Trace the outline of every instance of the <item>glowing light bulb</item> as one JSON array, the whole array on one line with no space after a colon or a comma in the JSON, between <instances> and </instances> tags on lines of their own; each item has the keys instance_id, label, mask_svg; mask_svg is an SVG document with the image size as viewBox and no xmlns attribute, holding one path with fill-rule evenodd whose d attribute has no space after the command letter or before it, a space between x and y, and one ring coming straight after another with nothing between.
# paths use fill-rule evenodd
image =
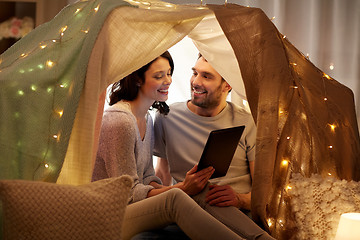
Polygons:
<instances>
[{"instance_id":1,"label":"glowing light bulb","mask_svg":"<svg viewBox=\"0 0 360 240\"><path fill-rule=\"evenodd\" d=\"M327 174L330 176L333 174L329 173Z\"/></svg>"},{"instance_id":2,"label":"glowing light bulb","mask_svg":"<svg viewBox=\"0 0 360 240\"><path fill-rule=\"evenodd\" d=\"M23 58L24 58L28 56L28 54L24 53L23 53L19 56Z\"/></svg>"},{"instance_id":3,"label":"glowing light bulb","mask_svg":"<svg viewBox=\"0 0 360 240\"><path fill-rule=\"evenodd\" d=\"M61 118L63 114L63 110L57 112Z\"/></svg>"},{"instance_id":4,"label":"glowing light bulb","mask_svg":"<svg viewBox=\"0 0 360 240\"><path fill-rule=\"evenodd\" d=\"M75 15L76 14L79 12L80 12L81 9L79 8L75 11Z\"/></svg>"},{"instance_id":5,"label":"glowing light bulb","mask_svg":"<svg viewBox=\"0 0 360 240\"><path fill-rule=\"evenodd\" d=\"M284 167L287 167L289 163L289 161L285 159L281 161L281 165Z\"/></svg>"},{"instance_id":6,"label":"glowing light bulb","mask_svg":"<svg viewBox=\"0 0 360 240\"><path fill-rule=\"evenodd\" d=\"M23 74L24 72L25 74L25 70L21 69L20 68L19 73Z\"/></svg>"},{"instance_id":7,"label":"glowing light bulb","mask_svg":"<svg viewBox=\"0 0 360 240\"><path fill-rule=\"evenodd\" d=\"M286 35L284 35L283 38L284 40L286 37Z\"/></svg>"},{"instance_id":8,"label":"glowing light bulb","mask_svg":"<svg viewBox=\"0 0 360 240\"><path fill-rule=\"evenodd\" d=\"M47 90L48 93L52 92L52 87L48 87Z\"/></svg>"},{"instance_id":9,"label":"glowing light bulb","mask_svg":"<svg viewBox=\"0 0 360 240\"><path fill-rule=\"evenodd\" d=\"M44 65L43 64L39 64L37 67L40 69L43 69L44 67Z\"/></svg>"},{"instance_id":10,"label":"glowing light bulb","mask_svg":"<svg viewBox=\"0 0 360 240\"><path fill-rule=\"evenodd\" d=\"M41 50L42 49L44 49L48 46L46 45L40 45Z\"/></svg>"},{"instance_id":11,"label":"glowing light bulb","mask_svg":"<svg viewBox=\"0 0 360 240\"><path fill-rule=\"evenodd\" d=\"M54 66L54 62L50 60L49 59L46 63L47 67L51 68L52 67Z\"/></svg>"},{"instance_id":12,"label":"glowing light bulb","mask_svg":"<svg viewBox=\"0 0 360 240\"><path fill-rule=\"evenodd\" d=\"M293 86L294 89L297 89L299 87L297 86Z\"/></svg>"},{"instance_id":13,"label":"glowing light bulb","mask_svg":"<svg viewBox=\"0 0 360 240\"><path fill-rule=\"evenodd\" d=\"M45 166L45 168L49 168L49 165L47 163L43 166Z\"/></svg>"},{"instance_id":14,"label":"glowing light bulb","mask_svg":"<svg viewBox=\"0 0 360 240\"><path fill-rule=\"evenodd\" d=\"M289 185L287 185L286 188L287 191L292 189L293 188Z\"/></svg>"},{"instance_id":15,"label":"glowing light bulb","mask_svg":"<svg viewBox=\"0 0 360 240\"><path fill-rule=\"evenodd\" d=\"M83 30L81 31L87 34L89 31L90 30Z\"/></svg>"},{"instance_id":16,"label":"glowing light bulb","mask_svg":"<svg viewBox=\"0 0 360 240\"><path fill-rule=\"evenodd\" d=\"M327 101L328 100L327 97L324 97L324 101Z\"/></svg>"},{"instance_id":17,"label":"glowing light bulb","mask_svg":"<svg viewBox=\"0 0 360 240\"><path fill-rule=\"evenodd\" d=\"M63 36L65 31L67 30L68 26L65 26L61 28L61 36Z\"/></svg>"},{"instance_id":18,"label":"glowing light bulb","mask_svg":"<svg viewBox=\"0 0 360 240\"><path fill-rule=\"evenodd\" d=\"M297 66L297 63L290 63L294 66Z\"/></svg>"},{"instance_id":19,"label":"glowing light bulb","mask_svg":"<svg viewBox=\"0 0 360 240\"><path fill-rule=\"evenodd\" d=\"M274 16L270 19L273 20L277 17Z\"/></svg>"},{"instance_id":20,"label":"glowing light bulb","mask_svg":"<svg viewBox=\"0 0 360 240\"><path fill-rule=\"evenodd\" d=\"M31 89L32 91L36 91L37 90L37 86L35 85L31 85Z\"/></svg>"},{"instance_id":21,"label":"glowing light bulb","mask_svg":"<svg viewBox=\"0 0 360 240\"><path fill-rule=\"evenodd\" d=\"M334 64L332 62L329 67L330 70L333 70L334 68Z\"/></svg>"},{"instance_id":22,"label":"glowing light bulb","mask_svg":"<svg viewBox=\"0 0 360 240\"><path fill-rule=\"evenodd\" d=\"M330 144L329 149L332 149L334 147L331 145Z\"/></svg>"},{"instance_id":23,"label":"glowing light bulb","mask_svg":"<svg viewBox=\"0 0 360 240\"><path fill-rule=\"evenodd\" d=\"M308 54L307 52L306 57L309 58L309 53Z\"/></svg>"},{"instance_id":24,"label":"glowing light bulb","mask_svg":"<svg viewBox=\"0 0 360 240\"><path fill-rule=\"evenodd\" d=\"M53 135L53 138L56 139L58 138L58 135Z\"/></svg>"},{"instance_id":25,"label":"glowing light bulb","mask_svg":"<svg viewBox=\"0 0 360 240\"><path fill-rule=\"evenodd\" d=\"M330 76L325 73L323 73L323 76L330 80L332 78Z\"/></svg>"},{"instance_id":26,"label":"glowing light bulb","mask_svg":"<svg viewBox=\"0 0 360 240\"><path fill-rule=\"evenodd\" d=\"M98 12L99 9L99 5L93 9L95 10L93 11Z\"/></svg>"},{"instance_id":27,"label":"glowing light bulb","mask_svg":"<svg viewBox=\"0 0 360 240\"><path fill-rule=\"evenodd\" d=\"M336 126L335 124L334 124L328 124L332 132L333 131L334 133Z\"/></svg>"},{"instance_id":28,"label":"glowing light bulb","mask_svg":"<svg viewBox=\"0 0 360 240\"><path fill-rule=\"evenodd\" d=\"M290 136L289 136L285 139L290 140Z\"/></svg>"},{"instance_id":29,"label":"glowing light bulb","mask_svg":"<svg viewBox=\"0 0 360 240\"><path fill-rule=\"evenodd\" d=\"M270 219L267 219L268 226L271 227L273 223L272 220L273 219L268 218Z\"/></svg>"},{"instance_id":30,"label":"glowing light bulb","mask_svg":"<svg viewBox=\"0 0 360 240\"><path fill-rule=\"evenodd\" d=\"M17 92L19 96L23 96L24 95L24 91L20 90L17 91L19 92Z\"/></svg>"},{"instance_id":31,"label":"glowing light bulb","mask_svg":"<svg viewBox=\"0 0 360 240\"><path fill-rule=\"evenodd\" d=\"M280 226L283 227L284 226L284 222L281 218L279 221Z\"/></svg>"}]
</instances>

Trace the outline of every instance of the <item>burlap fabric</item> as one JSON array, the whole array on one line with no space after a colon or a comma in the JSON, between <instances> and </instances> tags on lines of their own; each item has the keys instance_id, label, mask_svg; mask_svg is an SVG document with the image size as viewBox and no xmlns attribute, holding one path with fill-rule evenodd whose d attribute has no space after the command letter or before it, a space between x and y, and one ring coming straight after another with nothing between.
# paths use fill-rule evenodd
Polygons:
<instances>
[{"instance_id":1,"label":"burlap fabric","mask_svg":"<svg viewBox=\"0 0 360 240\"><path fill-rule=\"evenodd\" d=\"M304 177L309 177L315 174L325 177L331 176L336 179L360 180L360 143L355 111L353 94L351 90L338 82L316 67L281 34L261 9L229 4L225 6L211 6L223 30L234 50L238 60L244 82L246 93L254 119L257 125L256 163L252 194L252 210L254 218L268 228L272 235L279 239L296 239L296 234L299 230L293 214L288 192L291 188L289 181L293 173L300 173Z\"/></svg>"},{"instance_id":2,"label":"burlap fabric","mask_svg":"<svg viewBox=\"0 0 360 240\"><path fill-rule=\"evenodd\" d=\"M4 239L9 240L14 240L27 239L32 240L57 239L95 240L102 239L119 239L121 235L121 230L122 222L129 196L132 180L129 176L123 176L121 177L102 180L85 185L75 186L24 180L4 180L0 181L0 196L3 204L4 224Z\"/></svg>"}]
</instances>

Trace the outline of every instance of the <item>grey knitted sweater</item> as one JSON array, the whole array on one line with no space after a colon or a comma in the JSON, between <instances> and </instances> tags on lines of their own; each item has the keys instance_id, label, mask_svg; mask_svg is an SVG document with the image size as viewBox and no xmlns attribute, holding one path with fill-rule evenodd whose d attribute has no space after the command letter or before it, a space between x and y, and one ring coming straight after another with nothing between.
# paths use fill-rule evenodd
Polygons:
<instances>
[{"instance_id":1,"label":"grey knitted sweater","mask_svg":"<svg viewBox=\"0 0 360 240\"><path fill-rule=\"evenodd\" d=\"M147 184L153 181L161 184L160 179L155 176L152 159L154 138L153 135L153 125L151 116L147 113L147 125L144 139L141 139L135 116L132 113L129 104L120 101L106 109L103 116L98 149L92 179L94 181L106 178L120 176L126 174L131 176L134 181L129 202L132 203L146 198L147 194L153 187Z\"/></svg>"}]
</instances>

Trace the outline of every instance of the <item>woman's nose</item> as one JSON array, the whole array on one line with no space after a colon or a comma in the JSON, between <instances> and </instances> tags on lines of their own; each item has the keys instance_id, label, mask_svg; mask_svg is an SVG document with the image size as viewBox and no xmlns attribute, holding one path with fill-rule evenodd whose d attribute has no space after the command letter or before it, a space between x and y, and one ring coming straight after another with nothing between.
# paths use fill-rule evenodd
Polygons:
<instances>
[{"instance_id":1,"label":"woman's nose","mask_svg":"<svg viewBox=\"0 0 360 240\"><path fill-rule=\"evenodd\" d=\"M172 82L172 76L167 76L165 82L165 84L169 84L169 86Z\"/></svg>"}]
</instances>

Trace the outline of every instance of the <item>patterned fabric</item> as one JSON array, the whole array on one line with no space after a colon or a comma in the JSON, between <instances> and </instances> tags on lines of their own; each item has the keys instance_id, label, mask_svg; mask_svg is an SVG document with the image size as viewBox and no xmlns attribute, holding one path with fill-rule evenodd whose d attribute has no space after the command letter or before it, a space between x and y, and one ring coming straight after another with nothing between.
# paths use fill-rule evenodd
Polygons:
<instances>
[{"instance_id":1,"label":"patterned fabric","mask_svg":"<svg viewBox=\"0 0 360 240\"><path fill-rule=\"evenodd\" d=\"M84 185L78 186L65 185L33 181L19 180L4 180L0 181L0 195L3 203L4 221L4 239L8 240L29 239L33 240L37 239L41 240L48 239L75 239L79 240L100 239L120 239L122 222L132 183L130 176L123 176L118 178L110 178Z\"/></svg>"},{"instance_id":2,"label":"patterned fabric","mask_svg":"<svg viewBox=\"0 0 360 240\"><path fill-rule=\"evenodd\" d=\"M299 229L296 235L296 239L304 239L321 240L334 239L340 218L341 214L351 212L360 212L360 182L341 180L331 177L322 177L319 175L314 175L308 178L304 177L300 174L293 174L289 184L288 193L291 200L292 211L294 212L295 216L296 225Z\"/></svg>"}]
</instances>

